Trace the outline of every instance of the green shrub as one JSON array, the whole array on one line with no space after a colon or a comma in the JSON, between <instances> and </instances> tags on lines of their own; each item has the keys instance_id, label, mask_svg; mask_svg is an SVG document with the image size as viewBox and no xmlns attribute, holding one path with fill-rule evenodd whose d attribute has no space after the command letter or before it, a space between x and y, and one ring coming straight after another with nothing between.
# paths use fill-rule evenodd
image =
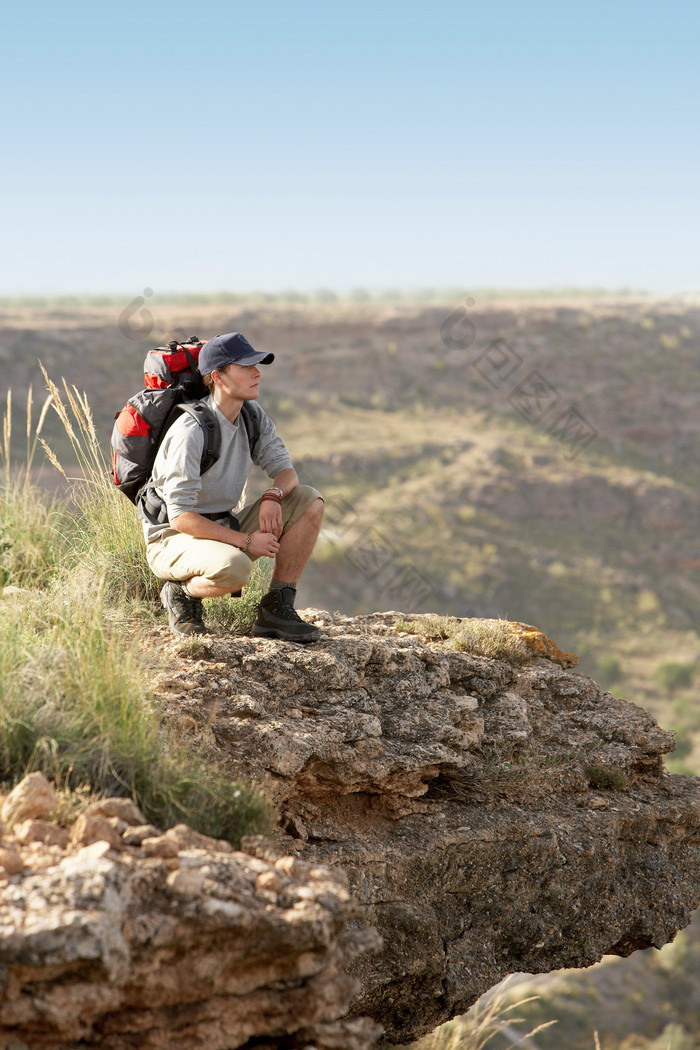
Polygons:
<instances>
[{"instance_id":1,"label":"green shrub","mask_svg":"<svg viewBox=\"0 0 700 1050\"><path fill-rule=\"evenodd\" d=\"M695 662L684 663L672 661L666 661L657 665L652 672L652 679L657 686L665 691L670 698L677 691L691 686L695 675L696 666Z\"/></svg>"},{"instance_id":2,"label":"green shrub","mask_svg":"<svg viewBox=\"0 0 700 1050\"><path fill-rule=\"evenodd\" d=\"M256 616L259 601L268 589L272 575L274 564L270 558L260 558L255 562L249 579L240 598L233 598L229 596L207 599L206 604L207 622L212 626L217 627L226 632L239 635L249 634Z\"/></svg>"}]
</instances>

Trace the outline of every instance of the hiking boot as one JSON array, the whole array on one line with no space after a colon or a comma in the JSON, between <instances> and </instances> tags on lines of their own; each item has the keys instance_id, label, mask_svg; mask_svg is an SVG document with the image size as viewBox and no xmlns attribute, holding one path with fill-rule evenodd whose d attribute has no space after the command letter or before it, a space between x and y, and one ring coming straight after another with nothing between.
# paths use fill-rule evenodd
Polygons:
<instances>
[{"instance_id":1,"label":"hiking boot","mask_svg":"<svg viewBox=\"0 0 700 1050\"><path fill-rule=\"evenodd\" d=\"M167 581L163 586L160 592L161 601L168 614L170 628L174 633L184 635L200 635L208 632L203 620L201 599L191 597L179 581Z\"/></svg>"},{"instance_id":2,"label":"hiking boot","mask_svg":"<svg viewBox=\"0 0 700 1050\"><path fill-rule=\"evenodd\" d=\"M315 641L322 635L318 628L302 620L293 606L295 591L289 588L282 589L268 592L260 601L255 622L252 628L252 635L258 637L272 637L302 643Z\"/></svg>"}]
</instances>

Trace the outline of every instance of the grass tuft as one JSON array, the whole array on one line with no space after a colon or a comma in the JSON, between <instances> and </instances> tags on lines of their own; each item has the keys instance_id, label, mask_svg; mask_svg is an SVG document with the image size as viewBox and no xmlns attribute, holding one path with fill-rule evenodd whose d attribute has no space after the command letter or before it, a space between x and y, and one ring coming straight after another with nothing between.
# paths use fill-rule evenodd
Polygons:
<instances>
[{"instance_id":1,"label":"grass tuft","mask_svg":"<svg viewBox=\"0 0 700 1050\"><path fill-rule=\"evenodd\" d=\"M244 588L240 598L223 597L208 599L206 603L206 613L207 621L210 625L227 633L242 635L249 634L256 616L257 608L261 598L268 591L274 565L272 559L260 558L254 564L248 581Z\"/></svg>"},{"instance_id":2,"label":"grass tuft","mask_svg":"<svg viewBox=\"0 0 700 1050\"><path fill-rule=\"evenodd\" d=\"M417 635L429 641L438 641L449 640L453 650L487 658L505 661L517 665L523 664L533 659L521 640L510 628L507 620L489 621L476 620L464 621L455 618L436 616L426 616L419 620L397 620L393 626L398 631Z\"/></svg>"},{"instance_id":3,"label":"grass tuft","mask_svg":"<svg viewBox=\"0 0 700 1050\"><path fill-rule=\"evenodd\" d=\"M585 767L585 772L589 786L594 789L621 791L625 789L627 785L627 776L621 771L613 768L600 765L590 764Z\"/></svg>"},{"instance_id":4,"label":"grass tuft","mask_svg":"<svg viewBox=\"0 0 700 1050\"><path fill-rule=\"evenodd\" d=\"M94 794L132 796L153 823L166 827L181 820L206 834L238 841L241 835L271 828L271 809L257 789L232 781L213 763L204 746L194 747L163 721L148 691L146 665L135 644L128 644L114 619L106 616L105 595L85 580L69 591L62 587L22 596L22 600L0 606L0 780L9 783L38 768L65 790L90 789Z\"/></svg>"}]
</instances>

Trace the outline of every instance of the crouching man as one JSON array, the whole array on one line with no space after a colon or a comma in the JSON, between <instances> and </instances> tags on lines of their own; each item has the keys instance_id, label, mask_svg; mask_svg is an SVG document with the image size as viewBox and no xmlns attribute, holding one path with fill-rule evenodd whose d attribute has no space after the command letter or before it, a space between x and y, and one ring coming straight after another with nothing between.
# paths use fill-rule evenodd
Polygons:
<instances>
[{"instance_id":1,"label":"crouching man","mask_svg":"<svg viewBox=\"0 0 700 1050\"><path fill-rule=\"evenodd\" d=\"M302 620L294 609L296 586L314 548L323 517L323 499L313 487L300 485L289 454L272 421L257 403L253 407L261 431L251 455L248 433L240 414L244 402L257 401L261 369L257 366L271 364L275 355L257 352L240 333L232 333L211 338L200 351L199 368L209 395L202 403L212 411L220 428L221 442L218 460L202 473L201 464L206 437L199 422L186 412L169 429L157 453L148 496L151 506L159 501L167 513L161 512L161 523L144 520L148 564L156 575L166 581L160 593L173 632L190 636L206 633L202 612L202 598L238 593L249 578L253 562L260 557L274 558L275 564L270 589L260 602L252 633L261 637L274 637L296 642L312 642L321 635L318 628ZM254 461L274 482L261 498L232 516L231 510L238 505Z\"/></svg>"}]
</instances>

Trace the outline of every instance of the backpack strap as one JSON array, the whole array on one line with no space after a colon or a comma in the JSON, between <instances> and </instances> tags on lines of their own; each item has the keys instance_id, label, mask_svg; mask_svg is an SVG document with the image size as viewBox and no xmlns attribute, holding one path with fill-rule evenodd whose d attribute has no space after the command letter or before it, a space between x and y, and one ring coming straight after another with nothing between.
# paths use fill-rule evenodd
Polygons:
<instances>
[{"instance_id":1,"label":"backpack strap","mask_svg":"<svg viewBox=\"0 0 700 1050\"><path fill-rule=\"evenodd\" d=\"M250 453L252 458L255 447L260 437L260 427L258 415L248 401L244 401L242 405L240 415L247 434Z\"/></svg>"},{"instance_id":2,"label":"backpack strap","mask_svg":"<svg viewBox=\"0 0 700 1050\"><path fill-rule=\"evenodd\" d=\"M209 408L201 403L183 403L175 406L175 411L184 411L198 422L204 434L204 444L200 464L200 473L205 473L219 458L221 446L221 433L218 421ZM165 524L168 520L165 503L151 486L149 480L137 496L137 506L142 516L153 524Z\"/></svg>"},{"instance_id":3,"label":"backpack strap","mask_svg":"<svg viewBox=\"0 0 700 1050\"><path fill-rule=\"evenodd\" d=\"M185 354L190 365L191 370L194 376L198 371L198 367L193 356L187 348L183 344L179 344L181 349Z\"/></svg>"},{"instance_id":4,"label":"backpack strap","mask_svg":"<svg viewBox=\"0 0 700 1050\"><path fill-rule=\"evenodd\" d=\"M204 446L201 459L200 472L205 473L219 458L221 446L221 433L218 421L210 409L201 402L195 403L182 403L178 406L179 410L187 413L199 423L204 435Z\"/></svg>"}]
</instances>

